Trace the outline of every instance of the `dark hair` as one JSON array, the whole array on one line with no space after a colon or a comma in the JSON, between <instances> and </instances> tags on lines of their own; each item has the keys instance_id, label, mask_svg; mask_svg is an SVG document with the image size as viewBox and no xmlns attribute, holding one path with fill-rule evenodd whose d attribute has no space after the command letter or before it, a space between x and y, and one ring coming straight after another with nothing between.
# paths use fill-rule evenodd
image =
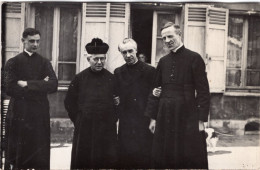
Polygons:
<instances>
[{"instance_id":1,"label":"dark hair","mask_svg":"<svg viewBox=\"0 0 260 170\"><path fill-rule=\"evenodd\" d=\"M167 28L172 26L173 28L174 26L175 32L177 35L181 35L181 33L180 26L177 24L172 23L174 22L168 22L159 30L161 31L166 28Z\"/></svg>"},{"instance_id":2,"label":"dark hair","mask_svg":"<svg viewBox=\"0 0 260 170\"><path fill-rule=\"evenodd\" d=\"M40 32L37 30L33 28L26 28L23 33L22 36L24 38L26 38L30 35L31 36L39 34L41 36Z\"/></svg>"}]
</instances>

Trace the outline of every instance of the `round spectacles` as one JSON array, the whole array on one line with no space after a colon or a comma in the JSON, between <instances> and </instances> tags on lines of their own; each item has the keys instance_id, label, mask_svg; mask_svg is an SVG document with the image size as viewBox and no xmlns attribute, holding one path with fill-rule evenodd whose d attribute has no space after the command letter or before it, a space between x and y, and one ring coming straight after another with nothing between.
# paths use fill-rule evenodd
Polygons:
<instances>
[{"instance_id":1,"label":"round spectacles","mask_svg":"<svg viewBox=\"0 0 260 170\"><path fill-rule=\"evenodd\" d=\"M106 57L96 57L92 59L96 62L98 62L100 60L102 62L104 62L106 59Z\"/></svg>"}]
</instances>

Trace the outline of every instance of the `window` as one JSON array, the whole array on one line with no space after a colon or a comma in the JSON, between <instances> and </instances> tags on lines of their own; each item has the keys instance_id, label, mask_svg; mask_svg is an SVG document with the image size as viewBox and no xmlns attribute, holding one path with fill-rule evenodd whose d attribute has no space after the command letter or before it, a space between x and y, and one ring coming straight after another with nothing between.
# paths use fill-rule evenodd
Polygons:
<instances>
[{"instance_id":1,"label":"window","mask_svg":"<svg viewBox=\"0 0 260 170\"><path fill-rule=\"evenodd\" d=\"M75 75L77 71L78 64L77 63L77 59L79 55L79 40L80 26L79 22L80 18L80 12L79 7L70 6L46 5L42 6L35 5L35 28L41 32L41 41L39 53L44 57L48 58L51 62L55 71L59 81L59 85L68 85Z\"/></svg>"},{"instance_id":2,"label":"window","mask_svg":"<svg viewBox=\"0 0 260 170\"><path fill-rule=\"evenodd\" d=\"M161 32L160 30L163 25L170 21L175 23L178 24L179 24L178 18L178 14L177 16L174 12L163 11L165 12L159 11L154 11L153 18L153 26L152 45L152 59L151 63L153 66L157 66L158 62L159 62L160 58L168 54L169 52L169 50L168 49L164 47L164 44L161 36Z\"/></svg>"},{"instance_id":3,"label":"window","mask_svg":"<svg viewBox=\"0 0 260 170\"><path fill-rule=\"evenodd\" d=\"M260 34L259 29L260 31L260 18L255 16L243 16L231 15L229 18L228 36L227 57L226 84L227 90L236 89L260 89Z\"/></svg>"}]
</instances>

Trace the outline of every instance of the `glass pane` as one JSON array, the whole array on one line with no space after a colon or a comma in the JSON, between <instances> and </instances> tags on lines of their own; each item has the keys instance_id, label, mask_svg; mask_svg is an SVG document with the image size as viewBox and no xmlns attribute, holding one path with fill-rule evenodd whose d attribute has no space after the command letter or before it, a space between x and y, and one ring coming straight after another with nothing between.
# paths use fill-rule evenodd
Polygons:
<instances>
[{"instance_id":1,"label":"glass pane","mask_svg":"<svg viewBox=\"0 0 260 170\"><path fill-rule=\"evenodd\" d=\"M247 86L260 86L260 71L247 71Z\"/></svg>"},{"instance_id":2,"label":"glass pane","mask_svg":"<svg viewBox=\"0 0 260 170\"><path fill-rule=\"evenodd\" d=\"M250 69L260 69L260 30L260 18L253 17L255 18L249 18L248 43L248 47L247 56L248 54L247 61L247 68Z\"/></svg>"},{"instance_id":3,"label":"glass pane","mask_svg":"<svg viewBox=\"0 0 260 170\"><path fill-rule=\"evenodd\" d=\"M228 36L227 57L227 67L232 68L241 68L242 54L242 47L243 29L243 25L244 19L240 17L235 17L231 16L229 20Z\"/></svg>"},{"instance_id":4,"label":"glass pane","mask_svg":"<svg viewBox=\"0 0 260 170\"><path fill-rule=\"evenodd\" d=\"M40 47L38 52L44 57L45 57L51 61L52 59L52 49L53 31L53 17L54 11L53 7L39 6L37 6L35 10L35 28L40 31L41 34Z\"/></svg>"},{"instance_id":5,"label":"glass pane","mask_svg":"<svg viewBox=\"0 0 260 170\"><path fill-rule=\"evenodd\" d=\"M226 86L232 86L239 87L241 84L241 70L227 70L226 77Z\"/></svg>"},{"instance_id":6,"label":"glass pane","mask_svg":"<svg viewBox=\"0 0 260 170\"><path fill-rule=\"evenodd\" d=\"M249 18L248 37L248 42L247 61L247 69L251 69L249 70L247 70L247 86L260 86L260 43L260 31L259 33L260 27L260 18L258 17L251 17Z\"/></svg>"},{"instance_id":7,"label":"glass pane","mask_svg":"<svg viewBox=\"0 0 260 170\"><path fill-rule=\"evenodd\" d=\"M156 53L155 62L158 63L160 58L166 55L170 52L166 46L164 46L163 40L161 38L157 38L156 49Z\"/></svg>"},{"instance_id":8,"label":"glass pane","mask_svg":"<svg viewBox=\"0 0 260 170\"><path fill-rule=\"evenodd\" d=\"M77 44L78 24L78 9L68 8L60 8L60 24L59 43L60 43L59 48L59 61L76 61L77 53Z\"/></svg>"},{"instance_id":9,"label":"glass pane","mask_svg":"<svg viewBox=\"0 0 260 170\"><path fill-rule=\"evenodd\" d=\"M61 80L70 81L74 78L76 71L76 64L61 64L61 62L58 66L58 80Z\"/></svg>"},{"instance_id":10,"label":"glass pane","mask_svg":"<svg viewBox=\"0 0 260 170\"><path fill-rule=\"evenodd\" d=\"M157 23L157 36L161 36L161 32L160 30L162 26L163 28L164 24L168 23L166 22L171 22L175 23L175 14L162 14L158 13L157 20L158 20Z\"/></svg>"}]
</instances>

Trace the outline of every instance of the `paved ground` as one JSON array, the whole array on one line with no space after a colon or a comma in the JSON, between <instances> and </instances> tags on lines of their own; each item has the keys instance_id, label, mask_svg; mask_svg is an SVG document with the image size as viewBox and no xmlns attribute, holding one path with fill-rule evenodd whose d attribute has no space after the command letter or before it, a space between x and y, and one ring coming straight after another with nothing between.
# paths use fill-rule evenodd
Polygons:
<instances>
[{"instance_id":1,"label":"paved ground","mask_svg":"<svg viewBox=\"0 0 260 170\"><path fill-rule=\"evenodd\" d=\"M214 153L212 152L208 152L209 168L212 169L260 169L260 152L259 139L259 135L246 135L242 136L231 136L233 137L221 136L219 137L219 141L216 148ZM72 145L67 143L65 144L61 144L55 143L57 144L52 144L51 153L51 169L69 169L70 165L70 158Z\"/></svg>"}]
</instances>

